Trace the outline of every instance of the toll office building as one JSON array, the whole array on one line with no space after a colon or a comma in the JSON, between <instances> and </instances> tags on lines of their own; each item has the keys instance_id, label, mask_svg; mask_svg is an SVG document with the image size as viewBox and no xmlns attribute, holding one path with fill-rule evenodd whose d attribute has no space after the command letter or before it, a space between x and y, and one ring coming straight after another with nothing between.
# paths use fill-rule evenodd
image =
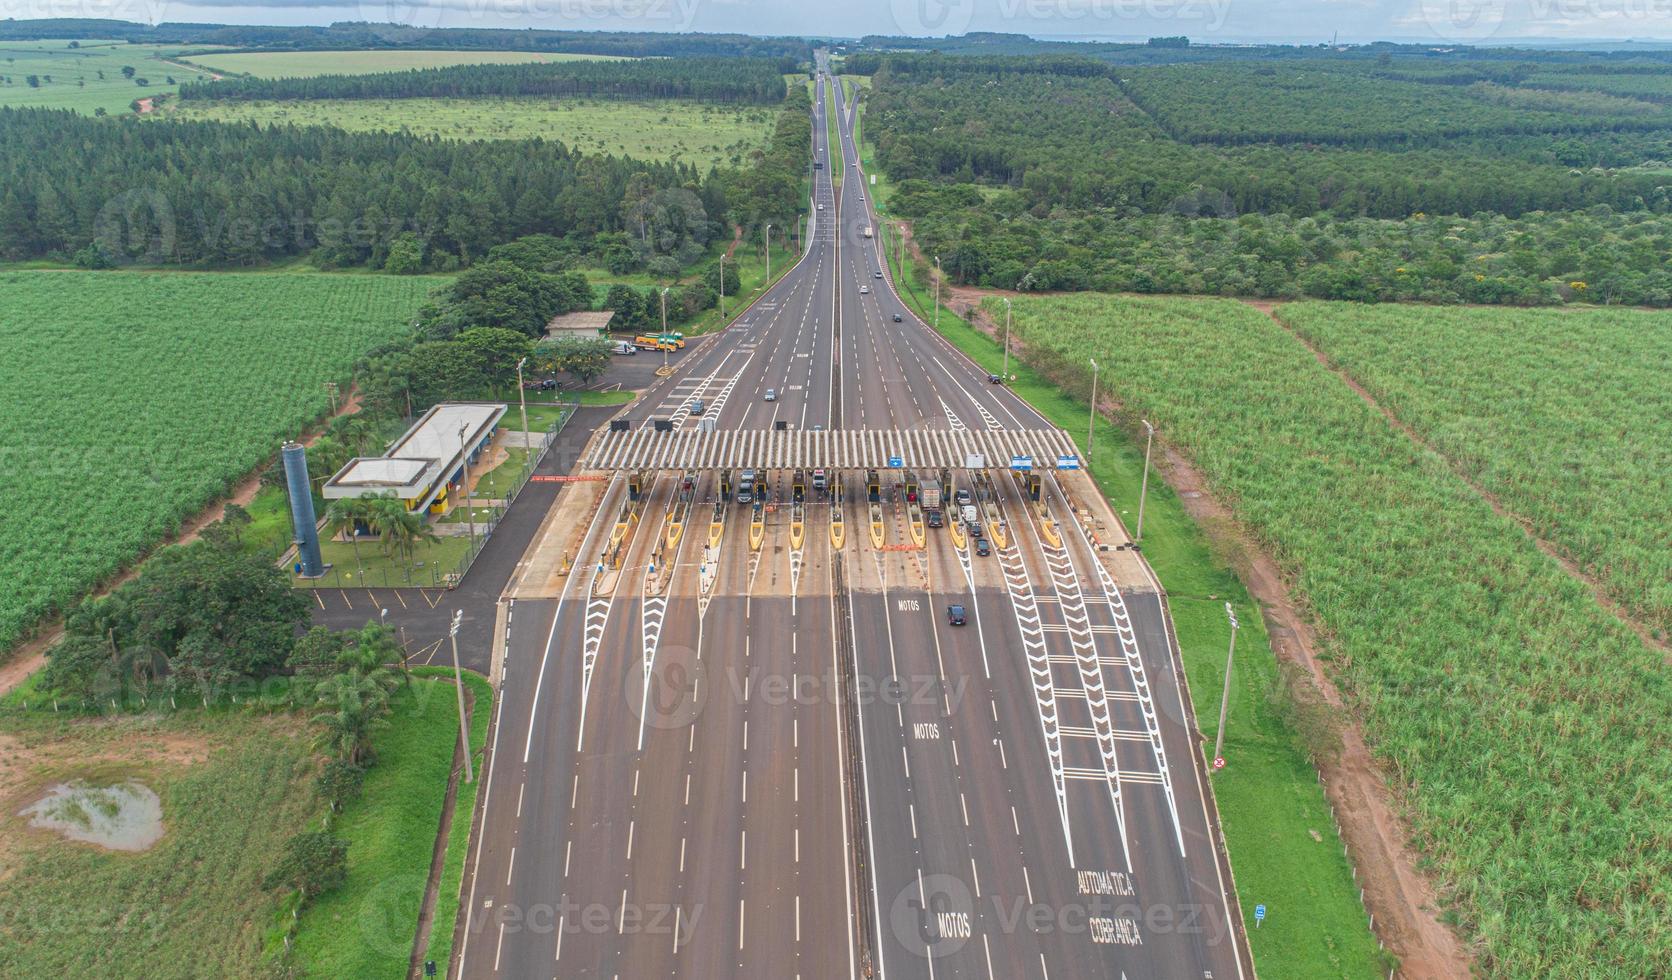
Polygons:
<instances>
[{"instance_id":1,"label":"toll office building","mask_svg":"<svg viewBox=\"0 0 1672 980\"><path fill-rule=\"evenodd\" d=\"M354 457L324 484L321 495L328 500L393 494L411 510L437 515L447 512L455 496L462 497L466 463L474 465L490 443L508 406L502 403L440 403L431 408L380 457Z\"/></svg>"}]
</instances>

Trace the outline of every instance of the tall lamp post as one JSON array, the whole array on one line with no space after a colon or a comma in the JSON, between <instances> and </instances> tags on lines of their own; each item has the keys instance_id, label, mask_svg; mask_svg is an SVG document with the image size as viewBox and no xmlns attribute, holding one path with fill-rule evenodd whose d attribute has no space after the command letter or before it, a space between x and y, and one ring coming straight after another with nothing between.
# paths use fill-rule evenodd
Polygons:
<instances>
[{"instance_id":1,"label":"tall lamp post","mask_svg":"<svg viewBox=\"0 0 1672 980\"><path fill-rule=\"evenodd\" d=\"M770 250L770 232L772 225L769 221L765 226L764 232L767 284L770 285L772 281L771 271Z\"/></svg>"},{"instance_id":2,"label":"tall lamp post","mask_svg":"<svg viewBox=\"0 0 1672 980\"><path fill-rule=\"evenodd\" d=\"M725 255L723 252L719 260L719 310L721 318L723 324L725 320L724 299L724 269Z\"/></svg>"},{"instance_id":3,"label":"tall lamp post","mask_svg":"<svg viewBox=\"0 0 1672 980\"><path fill-rule=\"evenodd\" d=\"M1011 300L1004 296L1003 301L1006 308L1006 317L1005 326L1002 377L1008 382L1009 377L1008 364L1010 343L1011 313Z\"/></svg>"},{"instance_id":4,"label":"tall lamp post","mask_svg":"<svg viewBox=\"0 0 1672 980\"><path fill-rule=\"evenodd\" d=\"M1146 431L1146 446L1144 468L1141 483L1140 505L1138 510L1136 540L1141 543L1143 535L1144 516L1147 493L1147 482L1150 466L1151 452L1155 427L1145 418L1142 423Z\"/></svg>"},{"instance_id":5,"label":"tall lamp post","mask_svg":"<svg viewBox=\"0 0 1672 980\"><path fill-rule=\"evenodd\" d=\"M450 625L450 634L452 654L455 676L461 747L465 763L465 784L473 783L473 767L469 742L469 731L466 719L461 668L458 655L457 636L462 617L462 610L456 610Z\"/></svg>"},{"instance_id":6,"label":"tall lamp post","mask_svg":"<svg viewBox=\"0 0 1672 980\"><path fill-rule=\"evenodd\" d=\"M934 327L938 333L939 327L940 302L942 271L940 258L937 254L934 258L936 268L935 287Z\"/></svg>"},{"instance_id":7,"label":"tall lamp post","mask_svg":"<svg viewBox=\"0 0 1672 980\"><path fill-rule=\"evenodd\" d=\"M1088 422L1088 435L1086 451L1088 465L1090 460L1094 438L1096 411L1096 394L1099 366L1094 359L1088 358L1093 370L1093 376L1091 388L1091 405Z\"/></svg>"},{"instance_id":8,"label":"tall lamp post","mask_svg":"<svg viewBox=\"0 0 1672 980\"><path fill-rule=\"evenodd\" d=\"M532 460L532 454L526 452L528 448L527 441L529 430L523 374L523 369L528 359L525 355L517 364L517 374L519 393L519 403L522 427L524 433L525 449L525 469Z\"/></svg>"},{"instance_id":9,"label":"tall lamp post","mask_svg":"<svg viewBox=\"0 0 1672 980\"><path fill-rule=\"evenodd\" d=\"M473 548L476 540L476 532L472 499L471 494L468 452L466 444L466 435L468 431L468 423L461 423L459 434L461 449L461 459L467 516L467 520Z\"/></svg>"},{"instance_id":10,"label":"tall lamp post","mask_svg":"<svg viewBox=\"0 0 1672 980\"><path fill-rule=\"evenodd\" d=\"M664 355L664 362L661 373L665 376L670 373L668 343L667 345L668 328L667 323L666 300L670 287L663 287L660 292L661 329L662 335L658 340Z\"/></svg>"},{"instance_id":11,"label":"tall lamp post","mask_svg":"<svg viewBox=\"0 0 1672 980\"><path fill-rule=\"evenodd\" d=\"M1231 628L1231 635L1224 675L1224 681L1214 755L1215 762L1221 758L1226 722L1228 700L1235 643L1239 625L1231 603L1226 601L1225 608Z\"/></svg>"}]
</instances>

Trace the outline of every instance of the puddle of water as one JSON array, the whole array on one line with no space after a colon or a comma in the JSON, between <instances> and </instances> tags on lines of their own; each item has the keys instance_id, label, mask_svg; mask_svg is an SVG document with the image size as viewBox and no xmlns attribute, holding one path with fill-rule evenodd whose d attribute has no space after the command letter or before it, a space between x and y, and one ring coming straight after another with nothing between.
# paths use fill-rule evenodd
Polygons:
<instances>
[{"instance_id":1,"label":"puddle of water","mask_svg":"<svg viewBox=\"0 0 1672 980\"><path fill-rule=\"evenodd\" d=\"M105 786L94 786L80 779L51 786L42 798L20 811L18 815L29 817L31 827L52 829L69 839L93 844L112 850L136 852L150 849L164 833L160 800L154 792L142 784L131 781Z\"/></svg>"}]
</instances>

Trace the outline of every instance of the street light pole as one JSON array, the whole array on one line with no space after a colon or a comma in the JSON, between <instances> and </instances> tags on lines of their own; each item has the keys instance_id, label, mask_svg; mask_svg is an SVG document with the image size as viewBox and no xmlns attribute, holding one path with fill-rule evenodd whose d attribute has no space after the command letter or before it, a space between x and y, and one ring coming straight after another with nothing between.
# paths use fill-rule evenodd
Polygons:
<instances>
[{"instance_id":1,"label":"street light pole","mask_svg":"<svg viewBox=\"0 0 1672 980\"><path fill-rule=\"evenodd\" d=\"M668 358L669 354L667 340L668 333L666 307L666 297L670 287L664 287L660 293L661 325L662 335L659 339L659 345L662 349L664 356L663 374L666 375L669 371Z\"/></svg>"},{"instance_id":2,"label":"street light pole","mask_svg":"<svg viewBox=\"0 0 1672 980\"><path fill-rule=\"evenodd\" d=\"M461 449L461 459L467 516L467 520L473 548L476 540L476 533L470 484L470 477L468 451L466 444L467 422L460 425L459 434Z\"/></svg>"},{"instance_id":3,"label":"street light pole","mask_svg":"<svg viewBox=\"0 0 1672 980\"><path fill-rule=\"evenodd\" d=\"M936 268L935 289L934 326L938 333L939 325L940 303L942 271L940 258L937 254L934 258Z\"/></svg>"},{"instance_id":4,"label":"street light pole","mask_svg":"<svg viewBox=\"0 0 1672 980\"><path fill-rule=\"evenodd\" d=\"M764 234L765 246L766 270L766 281L769 286L772 282L770 256L770 231L772 226L769 221L765 226Z\"/></svg>"},{"instance_id":5,"label":"street light pole","mask_svg":"<svg viewBox=\"0 0 1672 980\"><path fill-rule=\"evenodd\" d=\"M1239 624L1231 603L1227 601L1225 607L1231 628L1231 635L1224 675L1224 681L1214 755L1214 760L1222 759L1222 754L1232 667L1232 661Z\"/></svg>"},{"instance_id":6,"label":"street light pole","mask_svg":"<svg viewBox=\"0 0 1672 980\"><path fill-rule=\"evenodd\" d=\"M719 260L719 308L722 324L725 322L724 298L724 269L725 255L723 252Z\"/></svg>"},{"instance_id":7,"label":"street light pole","mask_svg":"<svg viewBox=\"0 0 1672 980\"><path fill-rule=\"evenodd\" d=\"M1006 317L1005 326L1002 377L1008 381L1009 377L1008 364L1010 343L1011 313L1011 301L1007 296L1002 299L1006 308Z\"/></svg>"},{"instance_id":8,"label":"street light pole","mask_svg":"<svg viewBox=\"0 0 1672 980\"><path fill-rule=\"evenodd\" d=\"M1136 540L1141 543L1143 535L1143 529L1148 477L1155 427L1146 419L1141 421L1146 430L1146 447L1144 469L1141 484L1140 504L1138 513L1137 524Z\"/></svg>"},{"instance_id":9,"label":"street light pole","mask_svg":"<svg viewBox=\"0 0 1672 980\"><path fill-rule=\"evenodd\" d=\"M1088 464L1090 460L1094 438L1096 411L1096 400L1097 378L1100 367L1094 359L1088 358L1093 370L1093 376L1091 388L1091 405L1088 422L1088 435L1086 451Z\"/></svg>"},{"instance_id":10,"label":"street light pole","mask_svg":"<svg viewBox=\"0 0 1672 980\"><path fill-rule=\"evenodd\" d=\"M517 373L519 392L519 404L525 444L525 465L532 460L532 453L526 453L529 430L523 374L523 369L528 359L525 355L517 364Z\"/></svg>"},{"instance_id":11,"label":"street light pole","mask_svg":"<svg viewBox=\"0 0 1672 980\"><path fill-rule=\"evenodd\" d=\"M458 655L457 636L462 616L462 610L456 610L450 626L450 635L453 663L455 670L455 679L461 747L465 765L465 783L469 784L474 782L467 720L465 714L462 674Z\"/></svg>"}]
</instances>

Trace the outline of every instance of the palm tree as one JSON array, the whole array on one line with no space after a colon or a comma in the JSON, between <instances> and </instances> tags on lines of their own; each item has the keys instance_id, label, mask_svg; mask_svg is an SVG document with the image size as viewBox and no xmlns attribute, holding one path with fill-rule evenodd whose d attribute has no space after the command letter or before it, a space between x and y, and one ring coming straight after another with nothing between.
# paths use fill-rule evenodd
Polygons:
<instances>
[{"instance_id":1,"label":"palm tree","mask_svg":"<svg viewBox=\"0 0 1672 980\"><path fill-rule=\"evenodd\" d=\"M420 542L435 542L440 539L422 513L403 510L395 519L388 529L393 537L395 546L405 559L407 574L409 581L415 555L415 545Z\"/></svg>"},{"instance_id":2,"label":"palm tree","mask_svg":"<svg viewBox=\"0 0 1672 980\"><path fill-rule=\"evenodd\" d=\"M332 501L327 508L326 513L327 530L334 537L338 534L346 532L353 548L358 572L363 579L364 573L358 543L357 525L366 518L366 500L359 498L345 498Z\"/></svg>"},{"instance_id":3,"label":"palm tree","mask_svg":"<svg viewBox=\"0 0 1672 980\"><path fill-rule=\"evenodd\" d=\"M323 681L315 688L318 703L326 709L313 718L323 727L316 744L333 751L344 761L354 765L362 765L371 759L371 735L388 722L384 718L389 706L389 692L397 681L389 671L380 667L368 671L354 666Z\"/></svg>"},{"instance_id":4,"label":"palm tree","mask_svg":"<svg viewBox=\"0 0 1672 980\"><path fill-rule=\"evenodd\" d=\"M395 497L392 492L373 496L365 499L366 509L364 517L371 531L378 536L382 553L386 556L392 555L395 541L392 531L401 521L403 515L409 512L404 503Z\"/></svg>"}]
</instances>

